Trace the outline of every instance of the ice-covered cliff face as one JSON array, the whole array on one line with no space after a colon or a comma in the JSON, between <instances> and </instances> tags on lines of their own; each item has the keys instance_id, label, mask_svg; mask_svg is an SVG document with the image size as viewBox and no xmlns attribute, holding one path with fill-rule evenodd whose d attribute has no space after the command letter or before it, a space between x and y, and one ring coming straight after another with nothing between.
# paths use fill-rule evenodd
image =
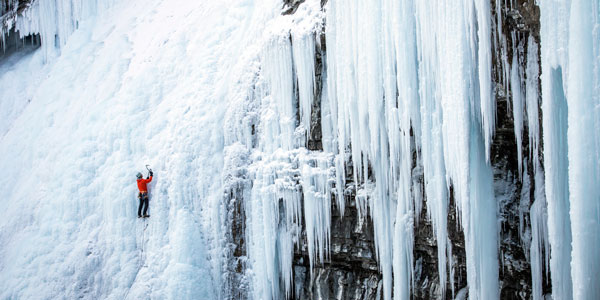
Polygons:
<instances>
[{"instance_id":1,"label":"ice-covered cliff face","mask_svg":"<svg viewBox=\"0 0 600 300\"><path fill-rule=\"evenodd\" d=\"M600 277L600 196L594 180L600 169L597 128L600 79L598 0L546 1L354 1L314 0L214 1L192 4L186 1L119 1L39 0L3 19L3 44L11 47L0 59L0 113L0 169L8 173L1 180L0 282L3 298L82 298L347 299L515 298L600 299L595 280ZM147 221L135 220L135 174L144 163L152 163L156 174L151 197L152 218ZM41 45L41 50L8 41L17 34ZM15 79L33 76L29 82Z\"/></svg>"},{"instance_id":2,"label":"ice-covered cliff face","mask_svg":"<svg viewBox=\"0 0 600 300\"><path fill-rule=\"evenodd\" d=\"M594 70L598 64L597 47L598 2L536 3L532 2L442 1L431 3L404 1L340 2L292 1L279 19L282 27L258 54L260 69L244 101L230 112L230 120L240 120L233 137L226 140L236 157L247 157L244 176L239 177L247 186L235 186L229 198L233 203L243 202L245 214L235 220L249 226L231 233L243 237L244 252L231 255L230 261L245 260L241 267L268 275L241 279L255 283L252 290L258 298L281 298L282 294L313 298L444 298L468 296L473 299L528 298L540 299L550 292L560 298L598 297L594 288L574 280L576 273L583 281L598 277L595 258L588 268L573 269L580 263L570 239L580 229L580 242L595 243L598 239L598 198L592 194L593 182L582 185L571 176L593 176L590 170L598 168L595 134L586 134L588 149L581 153L589 167L572 175L571 147L580 151L579 143L569 143L570 137L581 137L580 132L594 127L593 123L579 121L580 129L569 125L567 82L560 79L570 72L567 56L573 51L588 54L588 85L577 85L590 93L570 101L593 103L599 79ZM306 33L306 18L319 8L323 6L321 19ZM567 205L585 200L586 214L576 213ZM576 227L567 220L586 216L587 226ZM542 72L547 64L555 66L550 84ZM572 16L587 20L574 29L568 19ZM567 192L571 188L587 191L576 200ZM303 148L311 149L313 160L306 160ZM563 99L551 108L542 109L553 99ZM329 171L329 186L318 177ZM585 255L597 256L598 251L589 246ZM584 30L588 36L581 40L572 38ZM342 221L346 211L351 223Z\"/></svg>"}]
</instances>

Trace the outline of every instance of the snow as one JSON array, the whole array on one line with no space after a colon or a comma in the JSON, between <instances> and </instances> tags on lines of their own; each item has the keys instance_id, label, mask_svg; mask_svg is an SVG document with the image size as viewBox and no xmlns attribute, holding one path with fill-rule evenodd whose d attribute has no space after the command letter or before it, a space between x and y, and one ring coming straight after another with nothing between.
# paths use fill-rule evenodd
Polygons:
<instances>
[{"instance_id":1,"label":"snow","mask_svg":"<svg viewBox=\"0 0 600 300\"><path fill-rule=\"evenodd\" d=\"M43 59L39 52L34 52L36 47L26 47L23 51L15 53L4 58L1 66L0 75L0 98L4 100L0 102L0 136L4 136L9 130L15 120L27 106L33 97L35 91L26 87L32 83L38 83L43 79L50 69L43 64ZM21 75L30 80L22 80ZM22 94L18 97L13 96Z\"/></svg>"}]
</instances>

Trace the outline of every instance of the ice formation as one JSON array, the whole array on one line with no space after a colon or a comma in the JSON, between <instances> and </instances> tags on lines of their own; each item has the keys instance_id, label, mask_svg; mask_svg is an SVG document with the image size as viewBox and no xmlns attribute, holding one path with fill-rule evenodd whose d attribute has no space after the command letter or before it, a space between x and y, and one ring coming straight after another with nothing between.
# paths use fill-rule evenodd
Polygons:
<instances>
[{"instance_id":1,"label":"ice formation","mask_svg":"<svg viewBox=\"0 0 600 300\"><path fill-rule=\"evenodd\" d=\"M33 0L23 12L5 15L0 33L40 34L42 49L0 58L0 168L9 174L0 178L1 245L0 276L0 298L31 298L40 295L59 298L235 298L233 289L251 299L282 299L294 296L294 251L307 250L310 270L330 260L332 209L344 216L347 196L355 192L358 213L373 222L377 263L382 276L381 299L410 299L415 284L414 229L424 208L432 225L436 248L439 290L435 296L477 299L500 298L499 218L491 154L496 129L497 99L506 97L513 122L523 209L520 213L520 235L531 265L533 299L543 299L543 280L550 277L554 299L600 299L600 224L600 191L595 182L600 172L600 114L597 110L600 99L600 20L598 0L540 1L540 36L504 35L502 20L517 1L454 0L418 1L369 0L365 1L304 1L285 14L280 1L124 1ZM142 159L156 166L151 220L134 221L130 174ZM447 221L452 199L465 243L467 288L455 291L453 253ZM233 236L243 241L243 255L234 253ZM531 222L531 235L524 234L524 222ZM14 78L31 78L26 86Z\"/></svg>"},{"instance_id":2,"label":"ice formation","mask_svg":"<svg viewBox=\"0 0 600 300\"><path fill-rule=\"evenodd\" d=\"M307 130L310 126L311 102L314 86L313 40L321 27L313 26L303 34L295 29L279 31L265 44L260 57L261 68L258 82L253 84L253 97L260 102L259 138L253 165L258 164L256 184L251 189L262 198L253 198L249 221L252 225L249 238L259 240L256 254L250 253L256 259L254 266L267 274L256 281L263 298L278 297L277 272L281 271L285 292L289 293L291 241L298 246L299 223L303 221L306 226L311 266L327 257L329 228L329 206L331 183L335 183L338 203L346 185L345 165L352 159L352 184L360 195L365 193L363 213L369 213L374 223L378 261L384 278L383 297L390 300L393 288L395 297L402 299L409 298L413 275L413 229L415 210L422 206L415 168L423 164L428 210L433 221L436 234L441 282L447 282L448 257L446 220L450 184L456 192L462 226L466 233L470 289L470 293L480 298L496 298L498 290L496 207L493 194L491 170L488 157L495 113L491 92L490 45L481 38L489 31L489 21L477 30L475 19L489 20L489 9L483 2L471 3L462 7L443 2L435 6L406 2L339 3L332 0L326 8L326 83L320 92L322 109L323 137L331 140L322 147L333 159L317 168L289 162L306 144ZM322 187L306 172L306 168L321 171ZM272 221L280 200L286 221ZM452 30L466 35L449 36L441 34L446 26L454 26ZM300 9L319 10L316 1L307 1ZM304 217L299 214L299 199L303 199ZM286 25L292 17L284 16L280 23ZM270 236L280 236L288 240L268 240ZM268 223L256 224L256 219L270 219ZM302 182L302 197L295 179ZM318 201L313 200L313 191L318 191ZM412 161L415 150L419 154L417 161ZM280 153L271 159L268 153ZM285 164L274 163L283 159ZM441 59L450 55L454 59ZM328 168L336 171L327 173Z\"/></svg>"},{"instance_id":3,"label":"ice formation","mask_svg":"<svg viewBox=\"0 0 600 300\"><path fill-rule=\"evenodd\" d=\"M7 34L13 27L17 31L21 38L33 34L40 34L42 46L45 53L45 59L57 55L60 48L65 45L71 34L78 28L81 21L89 18L103 12L116 2L113 0L103 1L93 0L89 1L83 0L34 0L26 4L27 8L20 14L16 13L19 1L11 1L15 12L7 14L0 19L4 25L0 27L1 44L3 44Z\"/></svg>"}]
</instances>

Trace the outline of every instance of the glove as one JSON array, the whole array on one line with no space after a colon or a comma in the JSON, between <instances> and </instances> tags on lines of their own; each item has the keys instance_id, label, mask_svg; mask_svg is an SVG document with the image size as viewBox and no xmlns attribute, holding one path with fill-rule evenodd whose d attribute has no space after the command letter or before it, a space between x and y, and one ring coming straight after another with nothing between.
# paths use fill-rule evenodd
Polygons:
<instances>
[{"instance_id":1,"label":"glove","mask_svg":"<svg viewBox=\"0 0 600 300\"><path fill-rule=\"evenodd\" d=\"M150 177L153 177L153 173L154 172L150 171L149 172Z\"/></svg>"}]
</instances>

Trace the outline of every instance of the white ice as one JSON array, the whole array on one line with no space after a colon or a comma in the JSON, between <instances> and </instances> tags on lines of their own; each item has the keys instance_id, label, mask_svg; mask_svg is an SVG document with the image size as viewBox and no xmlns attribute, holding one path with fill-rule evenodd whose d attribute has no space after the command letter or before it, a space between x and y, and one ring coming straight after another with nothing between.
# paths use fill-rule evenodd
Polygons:
<instances>
[{"instance_id":1,"label":"white ice","mask_svg":"<svg viewBox=\"0 0 600 300\"><path fill-rule=\"evenodd\" d=\"M44 1L16 25L22 33L41 30L44 46L31 54L13 54L0 62L0 106L2 110L0 138L0 166L4 173L0 181L0 299L72 299L81 297L89 299L218 299L220 291L220 229L218 225L218 204L222 200L223 140L227 87L236 80L235 66L243 51L259 37L266 22L276 11L274 2L230 1L121 1L111 6L90 8L90 15L83 14L87 4L76 8L77 1ZM150 188L150 219L138 221L135 175L147 163L153 167L155 176ZM46 54L57 49L48 35L59 33L60 56ZM70 3L71 7L56 6L59 16L48 15L44 5L59 5Z\"/></svg>"}]
</instances>

